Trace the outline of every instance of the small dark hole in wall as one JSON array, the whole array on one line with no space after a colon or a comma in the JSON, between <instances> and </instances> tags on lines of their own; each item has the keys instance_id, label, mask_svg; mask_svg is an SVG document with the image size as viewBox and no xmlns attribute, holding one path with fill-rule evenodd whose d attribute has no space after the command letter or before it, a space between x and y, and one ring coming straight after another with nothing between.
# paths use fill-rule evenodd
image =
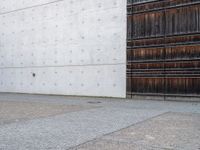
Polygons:
<instances>
[{"instance_id":1,"label":"small dark hole in wall","mask_svg":"<svg viewBox=\"0 0 200 150\"><path fill-rule=\"evenodd\" d=\"M32 76L35 77L37 75L34 73L32 73Z\"/></svg>"}]
</instances>

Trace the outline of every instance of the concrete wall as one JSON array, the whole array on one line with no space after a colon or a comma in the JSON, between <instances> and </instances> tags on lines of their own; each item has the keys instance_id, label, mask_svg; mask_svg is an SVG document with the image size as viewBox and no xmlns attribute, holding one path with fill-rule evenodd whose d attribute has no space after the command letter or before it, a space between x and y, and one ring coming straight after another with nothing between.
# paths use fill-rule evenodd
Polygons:
<instances>
[{"instance_id":1,"label":"concrete wall","mask_svg":"<svg viewBox=\"0 0 200 150\"><path fill-rule=\"evenodd\" d=\"M73 95L94 96L125 97L126 93L126 0L59 0L55 1L49 0L1 0L0 3L0 92L34 93L41 94L54 94Z\"/></svg>"}]
</instances>

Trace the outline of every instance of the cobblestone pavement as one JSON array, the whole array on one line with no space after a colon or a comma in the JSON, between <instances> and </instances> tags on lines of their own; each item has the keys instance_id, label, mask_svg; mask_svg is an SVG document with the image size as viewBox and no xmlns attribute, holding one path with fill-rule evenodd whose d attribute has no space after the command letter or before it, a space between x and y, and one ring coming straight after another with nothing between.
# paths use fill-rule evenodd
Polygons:
<instances>
[{"instance_id":1,"label":"cobblestone pavement","mask_svg":"<svg viewBox=\"0 0 200 150\"><path fill-rule=\"evenodd\" d=\"M177 102L145 100L129 100L121 99L99 98L76 97L58 96L30 95L24 94L0 94L0 150L32 150L39 149L43 150L48 149L58 150L75 149L82 150L115 149L119 150L146 149L186 149L191 150L200 148L200 137L200 103L190 102Z\"/></svg>"}]
</instances>

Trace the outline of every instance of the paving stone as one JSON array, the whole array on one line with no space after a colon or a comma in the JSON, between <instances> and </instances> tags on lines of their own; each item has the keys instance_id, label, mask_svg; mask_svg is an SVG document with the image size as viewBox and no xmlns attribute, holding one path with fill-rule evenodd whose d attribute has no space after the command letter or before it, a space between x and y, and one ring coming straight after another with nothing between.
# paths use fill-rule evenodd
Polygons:
<instances>
[{"instance_id":1,"label":"paving stone","mask_svg":"<svg viewBox=\"0 0 200 150\"><path fill-rule=\"evenodd\" d=\"M5 123L0 124L0 150L30 150L41 149L64 150L77 147L77 146L95 139L100 139L106 135L108 135L102 141L98 141L97 147L101 147L98 145L110 145L109 149L117 147L127 149L134 147L144 149L153 149L172 148L165 142L160 145L152 143L145 143L143 132L145 133L145 138L152 142L154 138L161 138L166 136L157 136L163 131L159 127L163 127L165 122L171 119L176 121L180 118L179 113L183 114L183 116L190 114L185 120L192 132L196 132L196 122L193 120L199 120L198 117L192 119L194 114L200 113L200 103L172 102L162 101L132 100L105 98L71 97L63 96L32 95L23 94L0 94L0 103L5 105L1 105L1 114L0 121ZM119 130L125 129L130 126L138 126L136 131L140 131L140 133L128 131L121 133ZM182 124L185 124L184 118L182 122L173 123L173 127L177 125L177 131L183 131ZM174 119L170 116L163 118L161 118L156 121L154 119L163 114L167 113L172 111ZM192 133L187 132L183 132L186 137ZM132 134L137 134L139 135L133 139ZM147 122L153 118L153 123ZM110 136L113 131L116 136ZM9 123L5 122L5 119L8 119ZM94 146L89 148L96 148L94 143ZM188 119L190 120L191 124L188 123ZM177 145L178 149L180 147L178 143ZM17 118L17 122L13 121ZM171 130L166 130L170 133ZM191 128L193 124L195 127ZM129 132L131 135L127 136ZM185 144L184 138L182 138ZM176 133L175 130L172 132Z\"/></svg>"},{"instance_id":2,"label":"paving stone","mask_svg":"<svg viewBox=\"0 0 200 150\"><path fill-rule=\"evenodd\" d=\"M188 113L167 113L160 116L138 124L132 126L117 132L107 135L95 140L79 146L70 150L129 150L148 150L152 149L152 150L156 149L165 150L196 150L200 149L200 114Z\"/></svg>"}]
</instances>

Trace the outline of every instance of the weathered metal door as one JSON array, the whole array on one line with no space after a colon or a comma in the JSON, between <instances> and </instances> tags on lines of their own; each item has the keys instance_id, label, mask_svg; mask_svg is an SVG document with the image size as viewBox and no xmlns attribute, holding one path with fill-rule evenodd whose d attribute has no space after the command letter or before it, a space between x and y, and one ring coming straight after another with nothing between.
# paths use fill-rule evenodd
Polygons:
<instances>
[{"instance_id":1,"label":"weathered metal door","mask_svg":"<svg viewBox=\"0 0 200 150\"><path fill-rule=\"evenodd\" d=\"M127 8L128 9L127 46L127 96L131 96L140 94L153 95L198 96L200 96L200 0L129 0Z\"/></svg>"}]
</instances>

